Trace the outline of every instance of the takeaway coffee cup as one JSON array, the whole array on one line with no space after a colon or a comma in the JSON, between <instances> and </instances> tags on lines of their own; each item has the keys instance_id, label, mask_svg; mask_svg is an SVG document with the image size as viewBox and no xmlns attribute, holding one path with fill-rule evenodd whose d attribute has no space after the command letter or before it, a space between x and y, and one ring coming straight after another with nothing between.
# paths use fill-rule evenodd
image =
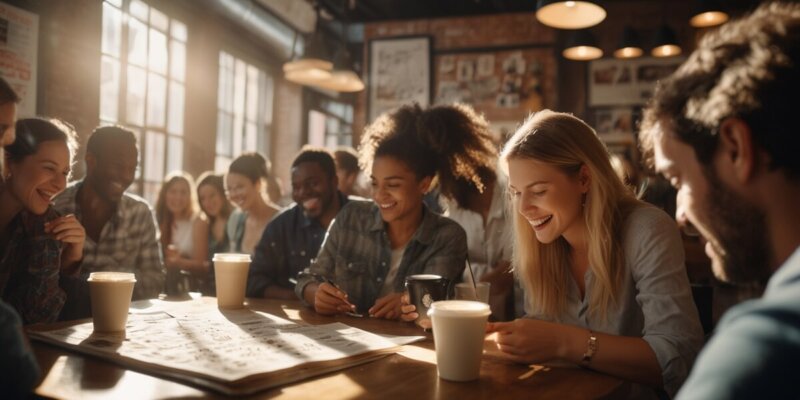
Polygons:
<instances>
[{"instance_id":1,"label":"takeaway coffee cup","mask_svg":"<svg viewBox=\"0 0 800 400\"><path fill-rule=\"evenodd\" d=\"M432 322L438 373L440 378L453 381L470 381L479 378L486 323L491 311L487 304L474 301L452 300L433 303L429 312Z\"/></svg>"},{"instance_id":2,"label":"takeaway coffee cup","mask_svg":"<svg viewBox=\"0 0 800 400\"><path fill-rule=\"evenodd\" d=\"M483 302L488 304L490 291L490 283L486 282L479 282L474 285L471 283L460 283L455 285L455 299L460 300L466 300Z\"/></svg>"},{"instance_id":3,"label":"takeaway coffee cup","mask_svg":"<svg viewBox=\"0 0 800 400\"><path fill-rule=\"evenodd\" d=\"M226 253L216 253L213 258L216 288L217 300L219 308L243 308L247 280L251 259L249 254Z\"/></svg>"},{"instance_id":4,"label":"takeaway coffee cup","mask_svg":"<svg viewBox=\"0 0 800 400\"><path fill-rule=\"evenodd\" d=\"M93 272L88 279L94 330L98 332L117 332L125 330L129 308L136 279L134 273L110 272Z\"/></svg>"},{"instance_id":5,"label":"takeaway coffee cup","mask_svg":"<svg viewBox=\"0 0 800 400\"><path fill-rule=\"evenodd\" d=\"M409 302L414 305L419 316L415 321L418 325L426 329L430 328L429 320L427 315L429 308L433 302L437 301L446 300L448 296L449 281L441 276L432 274L420 274L416 275L411 275L406 278L405 284L409 294Z\"/></svg>"}]
</instances>

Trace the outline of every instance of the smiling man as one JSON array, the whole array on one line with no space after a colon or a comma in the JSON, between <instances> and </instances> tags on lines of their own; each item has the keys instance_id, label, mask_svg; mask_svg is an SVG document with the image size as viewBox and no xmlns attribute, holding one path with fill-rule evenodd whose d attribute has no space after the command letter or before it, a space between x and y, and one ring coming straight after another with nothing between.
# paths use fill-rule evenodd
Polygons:
<instances>
[{"instance_id":1,"label":"smiling man","mask_svg":"<svg viewBox=\"0 0 800 400\"><path fill-rule=\"evenodd\" d=\"M303 148L293 161L291 168L292 199L295 203L275 217L267 226L256 248L248 280L247 294L251 297L294 299L294 281L298 273L310 265L312 259L317 255L329 225L344 204L348 202L348 197L337 190L336 168L332 155L325 149L307 146Z\"/></svg>"},{"instance_id":2,"label":"smiling man","mask_svg":"<svg viewBox=\"0 0 800 400\"><path fill-rule=\"evenodd\" d=\"M88 285L86 280L91 272L112 271L135 273L137 281L133 293L133 300L157 297L162 290L165 276L159 241L159 231L151 208L144 199L125 192L134 181L138 160L138 151L134 134L125 128L115 126L99 127L91 135L87 143L85 179L72 184L55 199L55 206L62 213L76 215L87 231L81 275L75 279L62 279L62 285L69 295L60 319L84 318L91 315Z\"/></svg>"},{"instance_id":3,"label":"smiling man","mask_svg":"<svg viewBox=\"0 0 800 400\"><path fill-rule=\"evenodd\" d=\"M714 336L701 354L688 380L677 396L682 399L793 398L797 396L795 368L800 355L800 193L800 138L797 131L797 94L800 90L800 4L774 3L762 5L748 17L727 24L704 37L686 63L660 86L644 115L640 138L655 166L677 189L677 217L680 222L693 224L707 240L706 253L711 257L713 270L720 279L735 283L770 280L763 298L736 306L723 317Z\"/></svg>"}]
</instances>

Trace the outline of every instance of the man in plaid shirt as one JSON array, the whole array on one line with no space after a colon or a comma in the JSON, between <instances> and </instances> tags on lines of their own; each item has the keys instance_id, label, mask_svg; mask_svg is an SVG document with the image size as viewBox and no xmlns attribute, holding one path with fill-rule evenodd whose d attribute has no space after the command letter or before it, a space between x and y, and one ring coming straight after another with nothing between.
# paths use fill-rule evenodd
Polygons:
<instances>
[{"instance_id":1,"label":"man in plaid shirt","mask_svg":"<svg viewBox=\"0 0 800 400\"><path fill-rule=\"evenodd\" d=\"M81 275L76 278L61 278L61 285L67 293L67 299L61 315L62 320L85 318L91 316L91 311L87 278L91 272L103 271L134 272L136 277L133 300L157 297L163 288L165 275L159 238L160 234L151 208L144 199L124 192L134 181L138 160L138 153L135 136L131 131L117 126L95 128L87 144L85 179L72 184L55 199L55 208L65 214L73 213L86 229L86 238Z\"/></svg>"}]
</instances>

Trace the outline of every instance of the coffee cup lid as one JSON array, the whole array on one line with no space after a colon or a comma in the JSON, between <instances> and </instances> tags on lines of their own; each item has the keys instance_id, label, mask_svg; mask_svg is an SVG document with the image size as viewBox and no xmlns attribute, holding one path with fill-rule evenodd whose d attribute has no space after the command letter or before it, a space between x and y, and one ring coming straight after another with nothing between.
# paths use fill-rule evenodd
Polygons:
<instances>
[{"instance_id":1,"label":"coffee cup lid","mask_svg":"<svg viewBox=\"0 0 800 400\"><path fill-rule=\"evenodd\" d=\"M87 281L99 281L122 282L136 282L135 275L134 273L114 272L92 272Z\"/></svg>"},{"instance_id":2,"label":"coffee cup lid","mask_svg":"<svg viewBox=\"0 0 800 400\"><path fill-rule=\"evenodd\" d=\"M432 303L428 313L429 316L437 315L438 316L446 316L459 317L463 316L472 317L481 317L490 315L491 311L488 304L476 301L456 300L448 300L446 301L439 301Z\"/></svg>"},{"instance_id":3,"label":"coffee cup lid","mask_svg":"<svg viewBox=\"0 0 800 400\"><path fill-rule=\"evenodd\" d=\"M215 253L212 261L220 261L243 262L251 262L251 258L250 254L234 253Z\"/></svg>"}]
</instances>

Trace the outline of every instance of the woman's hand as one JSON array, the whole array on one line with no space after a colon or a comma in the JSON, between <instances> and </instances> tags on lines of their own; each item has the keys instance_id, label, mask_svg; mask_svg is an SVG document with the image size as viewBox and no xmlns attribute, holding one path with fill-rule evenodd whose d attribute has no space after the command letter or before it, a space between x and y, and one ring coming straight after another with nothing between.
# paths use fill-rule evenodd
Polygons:
<instances>
[{"instance_id":1,"label":"woman's hand","mask_svg":"<svg viewBox=\"0 0 800 400\"><path fill-rule=\"evenodd\" d=\"M356 307L348 301L348 296L345 292L331 284L326 282L320 284L316 289L314 297L314 307L316 312L320 314L327 315L349 312L355 312Z\"/></svg>"},{"instance_id":2,"label":"woman's hand","mask_svg":"<svg viewBox=\"0 0 800 400\"><path fill-rule=\"evenodd\" d=\"M571 333L572 327L554 323L530 319L518 319L510 322L504 322L488 323L487 328L487 333L496 333L495 341L504 358L517 362L528 364L546 362L561 358L566 352L566 343L565 338Z\"/></svg>"},{"instance_id":3,"label":"woman's hand","mask_svg":"<svg viewBox=\"0 0 800 400\"><path fill-rule=\"evenodd\" d=\"M85 241L85 229L73 214L68 214L45 223L44 227L45 233L50 234L54 239L64 243L64 247L61 257L61 268L69 273L75 272L69 270L74 269L83 257L83 249Z\"/></svg>"},{"instance_id":4,"label":"woman's hand","mask_svg":"<svg viewBox=\"0 0 800 400\"><path fill-rule=\"evenodd\" d=\"M407 322L416 322L416 324L424 329L431 329L432 326L430 318L426 317L421 319L417 321L419 314L416 310L415 305L411 304L409 296L407 292L401 297L401 312L400 319Z\"/></svg>"},{"instance_id":5,"label":"woman's hand","mask_svg":"<svg viewBox=\"0 0 800 400\"><path fill-rule=\"evenodd\" d=\"M399 318L402 314L401 309L403 293L392 293L376 300L375 304L368 311L370 316L374 318L381 318L394 320Z\"/></svg>"}]
</instances>

